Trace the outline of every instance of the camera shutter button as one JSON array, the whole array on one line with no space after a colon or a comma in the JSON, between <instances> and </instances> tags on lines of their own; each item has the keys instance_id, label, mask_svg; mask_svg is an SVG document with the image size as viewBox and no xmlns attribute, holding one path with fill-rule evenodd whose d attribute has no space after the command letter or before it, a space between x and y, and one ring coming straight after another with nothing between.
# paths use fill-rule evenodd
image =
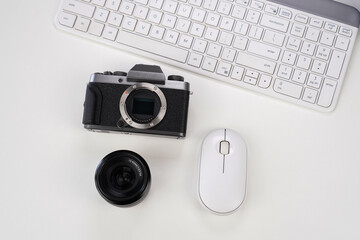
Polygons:
<instances>
[{"instance_id":1,"label":"camera shutter button","mask_svg":"<svg viewBox=\"0 0 360 240\"><path fill-rule=\"evenodd\" d=\"M183 82L184 81L184 77L177 75L170 75L169 77L168 75L168 80L179 81Z\"/></svg>"},{"instance_id":2,"label":"camera shutter button","mask_svg":"<svg viewBox=\"0 0 360 240\"><path fill-rule=\"evenodd\" d=\"M120 71L116 71L112 74L118 76L127 76L127 73L125 72Z\"/></svg>"}]
</instances>

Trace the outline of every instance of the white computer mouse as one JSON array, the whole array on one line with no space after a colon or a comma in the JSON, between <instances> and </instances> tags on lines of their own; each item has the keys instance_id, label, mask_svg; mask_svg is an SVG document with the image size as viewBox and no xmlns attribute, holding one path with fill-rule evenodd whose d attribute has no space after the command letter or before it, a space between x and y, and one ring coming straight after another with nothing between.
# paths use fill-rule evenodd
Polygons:
<instances>
[{"instance_id":1,"label":"white computer mouse","mask_svg":"<svg viewBox=\"0 0 360 240\"><path fill-rule=\"evenodd\" d=\"M246 178L247 156L247 149L246 144L242 137L235 131L228 129L219 129L211 132L206 136L203 142L200 162L198 190L200 199L205 207L215 213L220 214L230 214L240 207L244 200L246 191Z\"/></svg>"}]
</instances>

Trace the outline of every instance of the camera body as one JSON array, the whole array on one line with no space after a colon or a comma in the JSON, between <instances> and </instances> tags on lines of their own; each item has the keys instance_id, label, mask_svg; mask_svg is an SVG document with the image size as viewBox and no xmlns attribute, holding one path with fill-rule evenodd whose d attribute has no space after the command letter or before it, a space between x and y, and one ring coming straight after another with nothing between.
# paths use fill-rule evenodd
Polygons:
<instances>
[{"instance_id":1,"label":"camera body","mask_svg":"<svg viewBox=\"0 0 360 240\"><path fill-rule=\"evenodd\" d=\"M87 87L84 106L83 123L85 128L92 131L107 132L113 131L117 132L151 134L181 138L186 136L187 121L190 91L190 85L180 76L172 75L166 80L165 76L159 66L145 65L137 64L128 73L122 72L112 72L96 73L92 74Z\"/></svg>"}]
</instances>

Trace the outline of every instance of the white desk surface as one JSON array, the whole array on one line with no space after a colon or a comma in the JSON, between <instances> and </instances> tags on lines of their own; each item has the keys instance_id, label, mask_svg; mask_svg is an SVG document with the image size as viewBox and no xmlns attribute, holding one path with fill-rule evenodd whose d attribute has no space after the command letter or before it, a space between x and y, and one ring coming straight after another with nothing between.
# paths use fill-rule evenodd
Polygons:
<instances>
[{"instance_id":1,"label":"white desk surface","mask_svg":"<svg viewBox=\"0 0 360 240\"><path fill-rule=\"evenodd\" d=\"M0 239L34 239L38 240L61 239L89 240L94 239L195 239L298 240L311 239L336 240L341 239L360 240L360 93L360 40L357 41L345 83L336 110L329 114L319 113L214 80L209 79L160 63L165 74L182 74L191 84L193 95L190 103L187 138L183 140L116 134L103 134L86 131L81 124L86 83L93 72L108 70L128 70L136 63L160 64L151 60L130 54L61 32L54 27L53 20L60 1L5 1L0 8L0 63L1 75L0 100L1 118L0 157L1 163L0 186ZM235 214L228 216L216 216L204 209L197 198L197 182L200 148L203 139L209 131L222 127L231 128L242 134L248 145L247 197L243 205ZM104 201L97 192L94 183L94 174L97 164L107 154L118 149L127 149L137 152L146 159L151 169L153 181L149 194L141 204L131 208L117 208Z\"/></svg>"}]
</instances>

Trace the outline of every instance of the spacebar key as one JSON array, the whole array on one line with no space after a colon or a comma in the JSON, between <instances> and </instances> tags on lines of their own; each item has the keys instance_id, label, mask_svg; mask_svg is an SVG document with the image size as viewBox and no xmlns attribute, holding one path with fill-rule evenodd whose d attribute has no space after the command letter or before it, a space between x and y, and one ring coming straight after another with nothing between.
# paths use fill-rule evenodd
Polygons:
<instances>
[{"instance_id":1,"label":"spacebar key","mask_svg":"<svg viewBox=\"0 0 360 240\"><path fill-rule=\"evenodd\" d=\"M185 63L188 55L188 51L157 41L134 34L124 31L120 31L117 37L117 42L124 45L144 51L170 59L180 62Z\"/></svg>"}]
</instances>

